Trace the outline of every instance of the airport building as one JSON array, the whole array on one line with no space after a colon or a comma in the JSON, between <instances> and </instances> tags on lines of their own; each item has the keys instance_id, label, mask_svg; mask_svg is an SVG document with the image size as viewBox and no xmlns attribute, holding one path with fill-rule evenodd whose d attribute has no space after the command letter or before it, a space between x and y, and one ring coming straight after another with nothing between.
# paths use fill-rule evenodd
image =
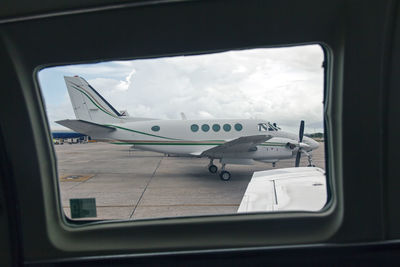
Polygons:
<instances>
[{"instance_id":1,"label":"airport building","mask_svg":"<svg viewBox=\"0 0 400 267\"><path fill-rule=\"evenodd\" d=\"M89 136L75 132L69 131L52 131L52 136L54 145L55 144L60 144L67 143L71 144L78 143L87 143L87 142L92 139Z\"/></svg>"}]
</instances>

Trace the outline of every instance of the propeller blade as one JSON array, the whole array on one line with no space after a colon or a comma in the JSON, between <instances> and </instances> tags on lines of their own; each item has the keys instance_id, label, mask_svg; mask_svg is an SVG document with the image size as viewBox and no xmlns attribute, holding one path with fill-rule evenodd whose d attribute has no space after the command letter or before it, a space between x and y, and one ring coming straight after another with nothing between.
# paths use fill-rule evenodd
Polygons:
<instances>
[{"instance_id":1,"label":"propeller blade","mask_svg":"<svg viewBox=\"0 0 400 267\"><path fill-rule=\"evenodd\" d=\"M302 142L303 141L304 129L304 120L301 120L299 132L299 142Z\"/></svg>"},{"instance_id":2,"label":"propeller blade","mask_svg":"<svg viewBox=\"0 0 400 267\"><path fill-rule=\"evenodd\" d=\"M300 148L296 155L295 167L299 167L301 155L301 153Z\"/></svg>"}]
</instances>

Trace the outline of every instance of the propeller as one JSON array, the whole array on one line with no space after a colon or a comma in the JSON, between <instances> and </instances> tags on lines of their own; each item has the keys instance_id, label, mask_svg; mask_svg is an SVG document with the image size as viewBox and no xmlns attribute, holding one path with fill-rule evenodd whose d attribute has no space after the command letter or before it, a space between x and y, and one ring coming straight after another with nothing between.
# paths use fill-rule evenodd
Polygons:
<instances>
[{"instance_id":1,"label":"propeller","mask_svg":"<svg viewBox=\"0 0 400 267\"><path fill-rule=\"evenodd\" d=\"M295 165L295 167L299 167L301 155L302 153L302 146L301 148L300 144L303 140L304 133L304 129L305 125L304 120L301 120L299 132L299 136L298 149L296 156Z\"/></svg>"}]
</instances>

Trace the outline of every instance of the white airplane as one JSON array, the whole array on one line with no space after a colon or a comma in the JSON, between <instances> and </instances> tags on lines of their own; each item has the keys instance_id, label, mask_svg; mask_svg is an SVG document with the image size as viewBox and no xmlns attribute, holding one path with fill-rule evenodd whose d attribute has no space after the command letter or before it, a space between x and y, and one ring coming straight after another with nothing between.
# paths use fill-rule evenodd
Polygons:
<instances>
[{"instance_id":1,"label":"white airplane","mask_svg":"<svg viewBox=\"0 0 400 267\"><path fill-rule=\"evenodd\" d=\"M206 157L210 159L208 168L211 173L217 173L218 168L214 163L214 159L218 159L222 165L219 175L222 180L226 181L230 179L231 175L225 168L226 164L236 164L249 165L257 161L275 164L278 160L296 157L295 166L299 166L301 154L308 156L309 166L313 166L311 151L318 148L318 143L312 139L304 136L304 121L301 122L299 135L282 131L276 125L266 121L250 119L217 119L195 120L163 120L148 118L129 117L125 111L122 115L110 104L84 79L78 76L64 77L77 120L62 120L56 122L79 133L88 135L97 140L111 140L126 144L134 145L136 149L159 152L169 154L176 154L199 157Z\"/></svg>"}]
</instances>

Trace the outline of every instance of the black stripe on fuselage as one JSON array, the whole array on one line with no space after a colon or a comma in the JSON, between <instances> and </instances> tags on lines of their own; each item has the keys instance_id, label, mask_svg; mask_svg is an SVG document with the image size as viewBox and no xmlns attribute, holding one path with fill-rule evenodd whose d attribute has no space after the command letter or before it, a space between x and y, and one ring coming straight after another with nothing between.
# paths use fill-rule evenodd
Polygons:
<instances>
[{"instance_id":1,"label":"black stripe on fuselage","mask_svg":"<svg viewBox=\"0 0 400 267\"><path fill-rule=\"evenodd\" d=\"M114 113L118 116L122 116L123 115L119 113L112 105L97 92L84 78L80 77L82 79L86 82L90 89L92 89L98 97L100 97L102 101L104 101Z\"/></svg>"}]
</instances>

